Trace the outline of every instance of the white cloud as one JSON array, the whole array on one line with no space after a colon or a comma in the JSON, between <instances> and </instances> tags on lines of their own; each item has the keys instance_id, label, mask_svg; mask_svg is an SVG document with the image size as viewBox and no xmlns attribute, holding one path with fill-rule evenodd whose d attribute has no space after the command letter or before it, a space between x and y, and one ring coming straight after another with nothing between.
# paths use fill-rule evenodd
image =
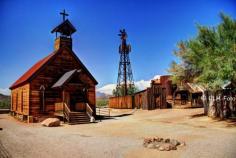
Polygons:
<instances>
[{"instance_id":1,"label":"white cloud","mask_svg":"<svg viewBox=\"0 0 236 158\"><path fill-rule=\"evenodd\" d=\"M110 95L112 95L112 92L114 88L115 90L116 84L108 84L102 87L97 89L98 92L104 93Z\"/></svg>"},{"instance_id":2,"label":"white cloud","mask_svg":"<svg viewBox=\"0 0 236 158\"><path fill-rule=\"evenodd\" d=\"M151 80L160 78L160 75L155 75L152 79L148 80L143 80L135 81L135 87L136 85L139 90L143 90L147 88L148 87L150 87ZM104 93L110 95L112 95L113 88L114 90L116 86L116 84L108 84L102 87L97 89L98 92Z\"/></svg>"},{"instance_id":3,"label":"white cloud","mask_svg":"<svg viewBox=\"0 0 236 158\"><path fill-rule=\"evenodd\" d=\"M7 88L0 88L0 94L9 95L10 95L10 90Z\"/></svg>"},{"instance_id":4,"label":"white cloud","mask_svg":"<svg viewBox=\"0 0 236 158\"><path fill-rule=\"evenodd\" d=\"M156 75L152 78L155 79L160 79L160 76L162 75Z\"/></svg>"},{"instance_id":5,"label":"white cloud","mask_svg":"<svg viewBox=\"0 0 236 158\"><path fill-rule=\"evenodd\" d=\"M135 87L136 85L139 90L143 90L150 86L150 84L151 80L139 80L141 81L136 81L135 83Z\"/></svg>"}]
</instances>

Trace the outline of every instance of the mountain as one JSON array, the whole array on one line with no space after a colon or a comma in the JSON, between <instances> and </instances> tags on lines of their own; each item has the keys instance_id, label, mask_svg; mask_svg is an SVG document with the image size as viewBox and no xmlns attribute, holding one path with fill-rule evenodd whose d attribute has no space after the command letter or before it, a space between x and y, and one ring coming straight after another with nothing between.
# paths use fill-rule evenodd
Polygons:
<instances>
[{"instance_id":1,"label":"mountain","mask_svg":"<svg viewBox=\"0 0 236 158\"><path fill-rule=\"evenodd\" d=\"M0 101L3 100L10 99L10 96L6 95L0 93Z\"/></svg>"},{"instance_id":2,"label":"mountain","mask_svg":"<svg viewBox=\"0 0 236 158\"><path fill-rule=\"evenodd\" d=\"M107 99L112 96L98 91L96 91L96 98L99 99Z\"/></svg>"}]
</instances>

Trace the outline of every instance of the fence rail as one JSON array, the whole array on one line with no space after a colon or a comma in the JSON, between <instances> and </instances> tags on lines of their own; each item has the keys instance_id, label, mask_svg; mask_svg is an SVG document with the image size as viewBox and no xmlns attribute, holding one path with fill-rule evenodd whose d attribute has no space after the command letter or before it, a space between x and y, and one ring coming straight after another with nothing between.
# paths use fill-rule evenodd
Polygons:
<instances>
[{"instance_id":1,"label":"fence rail","mask_svg":"<svg viewBox=\"0 0 236 158\"><path fill-rule=\"evenodd\" d=\"M110 108L106 107L97 107L96 110L96 115L101 116L109 116L110 118Z\"/></svg>"}]
</instances>

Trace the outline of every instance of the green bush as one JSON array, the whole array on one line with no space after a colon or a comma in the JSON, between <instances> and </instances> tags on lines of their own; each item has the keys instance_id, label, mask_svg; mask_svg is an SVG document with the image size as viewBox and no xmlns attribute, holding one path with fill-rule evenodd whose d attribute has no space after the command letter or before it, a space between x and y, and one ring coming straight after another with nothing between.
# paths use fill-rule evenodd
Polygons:
<instances>
[{"instance_id":1,"label":"green bush","mask_svg":"<svg viewBox=\"0 0 236 158\"><path fill-rule=\"evenodd\" d=\"M10 107L10 101L8 100L3 100L1 101L0 102L0 109L9 109Z\"/></svg>"},{"instance_id":2,"label":"green bush","mask_svg":"<svg viewBox=\"0 0 236 158\"><path fill-rule=\"evenodd\" d=\"M98 99L96 100L96 104L99 108L100 107L108 106L108 101L109 103L108 99Z\"/></svg>"}]
</instances>

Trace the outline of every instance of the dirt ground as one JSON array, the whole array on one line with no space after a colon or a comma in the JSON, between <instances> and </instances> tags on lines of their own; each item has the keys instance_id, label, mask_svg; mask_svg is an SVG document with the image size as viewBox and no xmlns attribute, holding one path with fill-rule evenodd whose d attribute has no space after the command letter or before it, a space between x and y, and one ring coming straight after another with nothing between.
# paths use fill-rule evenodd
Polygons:
<instances>
[{"instance_id":1,"label":"dirt ground","mask_svg":"<svg viewBox=\"0 0 236 158\"><path fill-rule=\"evenodd\" d=\"M112 110L112 117L101 122L91 124L75 125L71 125L63 124L59 127L43 127L39 124L28 124L20 122L5 114L0 114L0 127L4 129L0 131L0 157L8 156L15 158L36 158L40 157L49 158L63 158L67 157L88 158L117 158L121 157L134 158L171 157L196 158L236 158L236 122L231 122L214 120L202 115L203 109L199 108L197 109L166 109L149 111L141 110ZM144 137L151 137L156 136L167 138L171 138L186 142L186 146L180 147L176 150L172 151L160 151L153 149L144 148L142 145Z\"/></svg>"}]
</instances>

